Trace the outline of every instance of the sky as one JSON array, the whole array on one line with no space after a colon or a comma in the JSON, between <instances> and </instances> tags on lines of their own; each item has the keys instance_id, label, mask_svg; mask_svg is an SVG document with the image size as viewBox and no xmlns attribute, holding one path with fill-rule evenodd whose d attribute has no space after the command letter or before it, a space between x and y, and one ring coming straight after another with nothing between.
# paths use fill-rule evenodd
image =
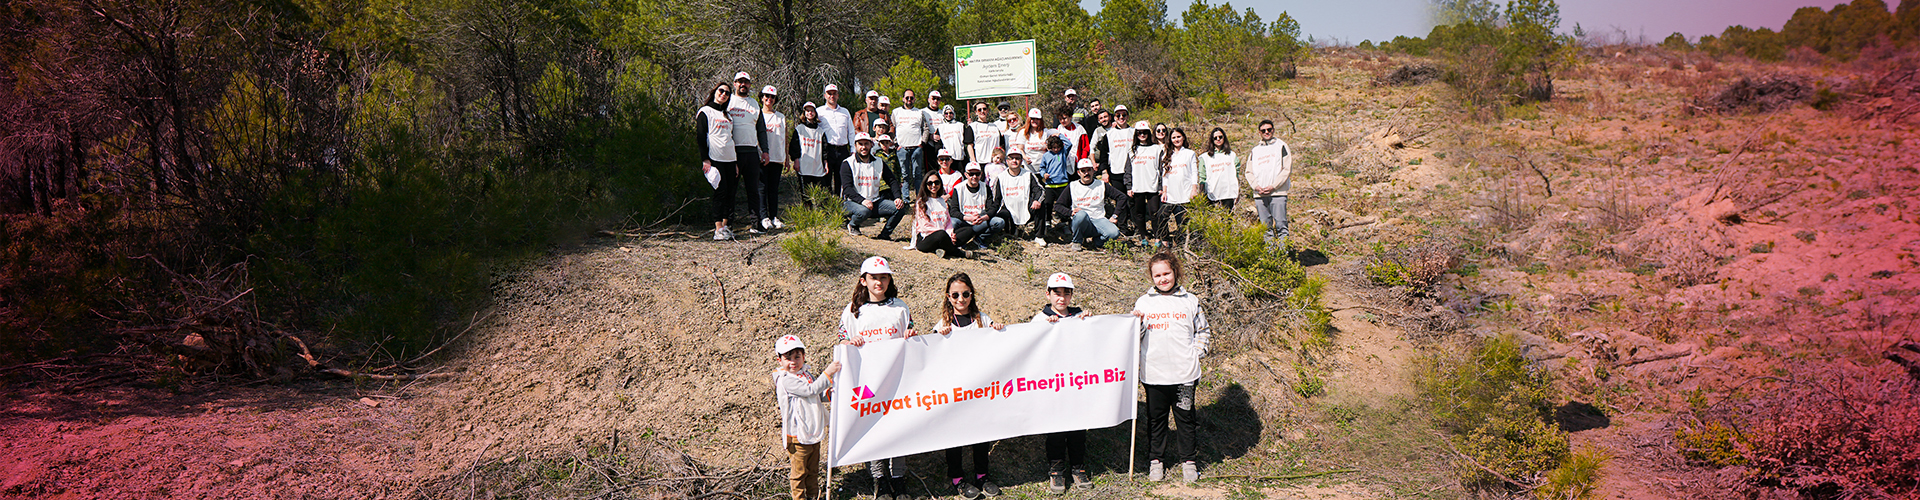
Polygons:
<instances>
[{"instance_id":1,"label":"sky","mask_svg":"<svg viewBox=\"0 0 1920 500\"><path fill-rule=\"evenodd\" d=\"M1562 30L1569 33L1577 22L1591 34L1607 33L1617 41L1623 33L1630 41L1638 41L1643 35L1649 43L1657 43L1671 33L1680 32L1692 39L1704 34L1718 34L1731 25L1740 24L1751 28L1766 27L1778 30L1798 7L1809 6L1829 8L1843 0L1810 1L1806 0L1557 0L1561 10ZM1429 32L1427 0L1240 0L1231 2L1237 10L1253 7L1265 21L1270 21L1284 10L1301 23L1303 33L1322 41L1334 39L1346 44L1357 44L1364 40L1385 41L1397 35L1424 36ZM1174 23L1193 0L1169 0L1170 17ZM1098 12L1101 0L1079 0L1089 12ZM1899 0L1888 0L1891 6Z\"/></svg>"}]
</instances>

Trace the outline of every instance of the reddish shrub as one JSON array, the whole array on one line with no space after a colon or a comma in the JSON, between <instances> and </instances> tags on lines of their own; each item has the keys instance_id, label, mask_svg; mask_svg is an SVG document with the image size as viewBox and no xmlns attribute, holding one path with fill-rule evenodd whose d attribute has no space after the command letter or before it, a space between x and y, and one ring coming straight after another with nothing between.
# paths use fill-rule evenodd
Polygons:
<instances>
[{"instance_id":1,"label":"reddish shrub","mask_svg":"<svg viewBox=\"0 0 1920 500\"><path fill-rule=\"evenodd\" d=\"M1795 380L1735 408L1730 416L1741 424L1751 479L1756 486L1779 487L1816 495L1835 494L1842 498L1913 498L1920 495L1920 383L1896 370L1871 370L1840 362L1804 379Z\"/></svg>"}]
</instances>

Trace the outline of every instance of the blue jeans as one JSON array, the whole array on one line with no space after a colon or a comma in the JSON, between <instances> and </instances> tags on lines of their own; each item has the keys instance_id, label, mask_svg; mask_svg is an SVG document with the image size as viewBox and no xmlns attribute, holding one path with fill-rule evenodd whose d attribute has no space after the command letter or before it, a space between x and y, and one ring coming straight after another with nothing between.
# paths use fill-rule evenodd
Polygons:
<instances>
[{"instance_id":1,"label":"blue jeans","mask_svg":"<svg viewBox=\"0 0 1920 500\"><path fill-rule=\"evenodd\" d=\"M969 225L971 229L970 241L985 246L987 239L998 235L1001 231L1005 230L1008 224L1006 220L999 217L992 217L980 224L975 224ZM964 247L969 241L956 241L955 243ZM961 225L967 225L962 220Z\"/></svg>"},{"instance_id":2,"label":"blue jeans","mask_svg":"<svg viewBox=\"0 0 1920 500\"><path fill-rule=\"evenodd\" d=\"M905 214L892 200L879 200L874 202L874 209L869 209L861 204L850 201L843 201L843 207L848 216L848 227L856 229L871 217L877 216L885 218L884 226L879 235L884 236L890 234L902 219Z\"/></svg>"},{"instance_id":3,"label":"blue jeans","mask_svg":"<svg viewBox=\"0 0 1920 500\"><path fill-rule=\"evenodd\" d=\"M926 160L922 157L926 154L926 149L923 145L914 147L904 147L900 149L898 159L904 183L910 186L919 186L925 173L923 166ZM908 199L917 194L917 189L908 189Z\"/></svg>"},{"instance_id":4,"label":"blue jeans","mask_svg":"<svg viewBox=\"0 0 1920 500\"><path fill-rule=\"evenodd\" d=\"M1090 238L1093 240L1089 243L1082 243L1087 248L1100 248L1109 240L1116 238L1120 235L1120 231L1114 223L1104 218L1096 218L1083 211L1074 215L1070 225L1073 242L1080 243Z\"/></svg>"}]
</instances>

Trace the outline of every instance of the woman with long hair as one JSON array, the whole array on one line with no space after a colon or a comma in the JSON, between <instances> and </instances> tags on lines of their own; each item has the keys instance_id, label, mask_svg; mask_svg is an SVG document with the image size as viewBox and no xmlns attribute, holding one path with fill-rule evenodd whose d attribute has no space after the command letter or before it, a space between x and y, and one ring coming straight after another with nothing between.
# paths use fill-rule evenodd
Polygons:
<instances>
[{"instance_id":1,"label":"woman with long hair","mask_svg":"<svg viewBox=\"0 0 1920 500\"><path fill-rule=\"evenodd\" d=\"M1222 128L1216 127L1209 134L1204 153L1199 160L1198 181L1211 203L1222 206L1231 212L1239 194L1240 185L1238 179L1238 158L1233 152L1226 134Z\"/></svg>"},{"instance_id":2,"label":"woman with long hair","mask_svg":"<svg viewBox=\"0 0 1920 500\"><path fill-rule=\"evenodd\" d=\"M989 454L996 440L946 449L945 455L951 486L956 494L962 498L973 499L983 495L998 496L1001 490L989 477ZM949 278L946 285L946 300L942 303L941 321L936 327L936 334L951 335L954 329L971 327L1004 330L1005 325L997 324L980 309L981 296L966 273L958 273ZM965 473L963 448L972 447L973 474L970 478Z\"/></svg>"},{"instance_id":3,"label":"woman with long hair","mask_svg":"<svg viewBox=\"0 0 1920 500\"><path fill-rule=\"evenodd\" d=\"M898 298L898 290L892 278L893 271L885 257L875 256L865 260L861 266L857 284L853 289L851 301L841 314L839 335L843 343L858 348L869 342L916 336L911 315L905 303ZM899 457L867 462L869 472L875 486L874 495L878 497L907 492L904 479L905 469Z\"/></svg>"},{"instance_id":4,"label":"woman with long hair","mask_svg":"<svg viewBox=\"0 0 1920 500\"><path fill-rule=\"evenodd\" d=\"M1149 237L1148 217L1159 210L1160 175L1164 148L1156 139L1153 132L1145 121L1140 121L1134 127L1134 139L1129 157L1129 202L1126 210L1127 214L1122 230L1141 238Z\"/></svg>"},{"instance_id":5,"label":"woman with long hair","mask_svg":"<svg viewBox=\"0 0 1920 500\"><path fill-rule=\"evenodd\" d=\"M1182 128L1173 128L1169 130L1167 150L1163 156L1165 160L1160 195L1161 206L1155 217L1156 228L1155 235L1156 240L1163 243L1169 241L1170 222L1180 223L1183 232L1187 230L1186 206L1195 196L1197 189L1196 171L1197 155L1189 146L1186 134Z\"/></svg>"},{"instance_id":6,"label":"woman with long hair","mask_svg":"<svg viewBox=\"0 0 1920 500\"><path fill-rule=\"evenodd\" d=\"M728 227L733 202L733 192L738 181L737 153L733 139L733 125L728 113L728 105L733 95L729 84L723 81L713 88L708 101L696 111L696 122L702 133L698 135L698 144L703 158L702 173L710 178L717 176L718 180L713 186L715 192L711 206L714 220L714 240L731 240L734 236Z\"/></svg>"},{"instance_id":7,"label":"woman with long hair","mask_svg":"<svg viewBox=\"0 0 1920 500\"><path fill-rule=\"evenodd\" d=\"M954 244L956 240L965 240L971 237L971 226L957 227L946 200L947 192L938 172L927 172L915 189L913 230L916 240L914 247L921 252L934 254L942 258L962 257L971 258L971 253ZM955 238L955 232L964 232L968 234Z\"/></svg>"}]
</instances>

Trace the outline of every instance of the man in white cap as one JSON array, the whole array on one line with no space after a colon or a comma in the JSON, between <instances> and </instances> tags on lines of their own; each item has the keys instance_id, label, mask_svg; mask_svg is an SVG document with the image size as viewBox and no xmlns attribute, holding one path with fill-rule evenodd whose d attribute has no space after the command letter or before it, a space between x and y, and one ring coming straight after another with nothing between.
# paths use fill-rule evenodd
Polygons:
<instances>
[{"instance_id":1,"label":"man in white cap","mask_svg":"<svg viewBox=\"0 0 1920 500\"><path fill-rule=\"evenodd\" d=\"M750 96L752 78L747 72L741 71L735 74L735 95L730 98L728 113L732 123L739 175L745 190L749 218L751 222L750 233L758 233L763 230L762 221L771 217L764 206L765 195L762 184L762 168L770 158L760 147L766 143L766 125L760 111L761 106Z\"/></svg>"},{"instance_id":2,"label":"man in white cap","mask_svg":"<svg viewBox=\"0 0 1920 500\"><path fill-rule=\"evenodd\" d=\"M979 164L968 163L964 179L950 191L951 195L947 199L949 214L956 214L960 218L953 234L956 245L969 250L985 250L987 240L996 236L1006 228L1007 220L995 216L1002 210L999 192L987 185L984 171ZM943 163L951 164L951 158L944 156L947 151L941 150Z\"/></svg>"},{"instance_id":3,"label":"man in white cap","mask_svg":"<svg viewBox=\"0 0 1920 500\"><path fill-rule=\"evenodd\" d=\"M1118 219L1116 214L1125 209L1128 202L1127 194L1101 181L1095 173L1097 167L1088 161L1082 161L1078 166L1078 181L1070 184L1067 191L1058 197L1054 209L1057 214L1070 221L1071 242L1068 249L1077 251L1083 248L1102 248L1107 241L1119 237L1120 231L1116 224Z\"/></svg>"},{"instance_id":4,"label":"man in white cap","mask_svg":"<svg viewBox=\"0 0 1920 500\"><path fill-rule=\"evenodd\" d=\"M768 159L762 169L760 184L763 198L761 204L765 213L760 226L766 230L781 229L786 225L779 218L778 194L782 172L788 167L788 153L789 123L783 113L778 112L774 107L778 100L778 91L775 86L767 85L761 89L760 97L761 107L760 112L765 128L763 150Z\"/></svg>"},{"instance_id":5,"label":"man in white cap","mask_svg":"<svg viewBox=\"0 0 1920 500\"><path fill-rule=\"evenodd\" d=\"M840 188L841 180L838 175L838 165L852 155L851 146L853 136L857 131L851 113L838 102L840 91L836 84L827 84L823 90L825 104L816 109L820 119L823 144L822 149L822 156L827 174L831 179L831 190L837 193Z\"/></svg>"},{"instance_id":6,"label":"man in white cap","mask_svg":"<svg viewBox=\"0 0 1920 500\"><path fill-rule=\"evenodd\" d=\"M882 96L876 91L869 89L864 96L864 108L853 112L851 116L854 124L861 129L857 131L866 133L870 136L874 135L871 126L872 122L881 115L879 103Z\"/></svg>"},{"instance_id":7,"label":"man in white cap","mask_svg":"<svg viewBox=\"0 0 1920 500\"><path fill-rule=\"evenodd\" d=\"M850 235L859 235L859 227L867 218L876 216L885 218L885 223L875 239L886 239L903 217L905 204L895 192L895 186L901 186L897 170L887 168L882 159L873 154L874 140L865 134L858 134L855 138L854 154L838 167L845 182L840 194L843 200L843 208L848 217L847 230Z\"/></svg>"},{"instance_id":8,"label":"man in white cap","mask_svg":"<svg viewBox=\"0 0 1920 500\"><path fill-rule=\"evenodd\" d=\"M1086 116L1088 110L1080 104L1080 97L1075 89L1071 88L1067 88L1063 93L1063 99L1071 111L1071 120L1077 123Z\"/></svg>"},{"instance_id":9,"label":"man in white cap","mask_svg":"<svg viewBox=\"0 0 1920 500\"><path fill-rule=\"evenodd\" d=\"M925 153L931 152L923 149L931 132L926 109L915 108L916 93L910 89L902 91L902 104L890 112L893 128L892 132L899 146L899 162L906 179L919 179L927 164Z\"/></svg>"}]
</instances>

